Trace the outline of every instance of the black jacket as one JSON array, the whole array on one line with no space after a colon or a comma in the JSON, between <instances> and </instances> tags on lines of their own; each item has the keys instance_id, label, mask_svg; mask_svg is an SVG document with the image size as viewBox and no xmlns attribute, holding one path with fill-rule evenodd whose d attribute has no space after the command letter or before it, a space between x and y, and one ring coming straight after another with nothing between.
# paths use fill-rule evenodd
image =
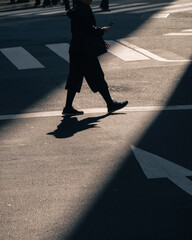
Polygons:
<instances>
[{"instance_id":1,"label":"black jacket","mask_svg":"<svg viewBox=\"0 0 192 240\"><path fill-rule=\"evenodd\" d=\"M71 9L67 12L67 16L71 19L71 26L72 40L71 40L69 52L73 55L77 57L80 57L84 55L84 49L86 41L87 38L101 36L105 33L104 32L101 28L97 27L96 26L96 22L92 11L89 5L85 4L86 3L79 2L75 7Z\"/></svg>"}]
</instances>

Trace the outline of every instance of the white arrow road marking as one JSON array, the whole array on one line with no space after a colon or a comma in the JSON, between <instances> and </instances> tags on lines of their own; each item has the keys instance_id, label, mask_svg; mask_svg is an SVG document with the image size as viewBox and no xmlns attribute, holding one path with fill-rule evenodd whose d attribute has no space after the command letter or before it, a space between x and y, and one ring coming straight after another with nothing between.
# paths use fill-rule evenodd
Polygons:
<instances>
[{"instance_id":1,"label":"white arrow road marking","mask_svg":"<svg viewBox=\"0 0 192 240\"><path fill-rule=\"evenodd\" d=\"M46 46L58 55L64 59L68 62L69 62L69 44L67 43L59 43L57 44L47 44Z\"/></svg>"},{"instance_id":2,"label":"white arrow road marking","mask_svg":"<svg viewBox=\"0 0 192 240\"><path fill-rule=\"evenodd\" d=\"M149 58L133 50L126 46L124 46L121 44L117 42L111 40L107 40L111 47L108 49L108 53L109 52L116 56L124 61L131 61L144 60L148 60Z\"/></svg>"},{"instance_id":3,"label":"white arrow road marking","mask_svg":"<svg viewBox=\"0 0 192 240\"><path fill-rule=\"evenodd\" d=\"M185 177L188 176L192 176L192 171L167 160L151 153L135 147L131 146L132 149L136 158L140 165L143 171L148 179L163 178L167 178L183 190L192 196L192 181Z\"/></svg>"},{"instance_id":4,"label":"white arrow road marking","mask_svg":"<svg viewBox=\"0 0 192 240\"><path fill-rule=\"evenodd\" d=\"M29 69L40 68L44 68L44 66L35 58L28 52L23 48L21 47L15 47L11 48L6 48L0 49L0 50L15 66L20 70Z\"/></svg>"},{"instance_id":5,"label":"white arrow road marking","mask_svg":"<svg viewBox=\"0 0 192 240\"><path fill-rule=\"evenodd\" d=\"M158 56L158 55L152 53L146 50L135 45L131 44L128 42L122 39L120 39L116 41L126 46L127 47L131 48L151 58L158 61L165 62L188 62L192 60L168 60Z\"/></svg>"}]
</instances>

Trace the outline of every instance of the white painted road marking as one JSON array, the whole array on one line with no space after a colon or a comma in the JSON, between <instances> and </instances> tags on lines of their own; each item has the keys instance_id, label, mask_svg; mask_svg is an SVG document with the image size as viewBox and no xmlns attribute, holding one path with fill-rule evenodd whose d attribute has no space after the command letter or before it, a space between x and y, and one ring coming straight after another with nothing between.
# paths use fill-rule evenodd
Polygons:
<instances>
[{"instance_id":1,"label":"white painted road marking","mask_svg":"<svg viewBox=\"0 0 192 240\"><path fill-rule=\"evenodd\" d=\"M182 8L171 10L167 11L169 10L162 11L165 12L174 13L181 12L188 11L192 10L192 7L185 7L187 8ZM191 3L191 5L192 5L192 4Z\"/></svg>"},{"instance_id":2,"label":"white painted road marking","mask_svg":"<svg viewBox=\"0 0 192 240\"><path fill-rule=\"evenodd\" d=\"M91 6L93 10L93 12L96 12L96 14L111 14L124 12L137 14L138 13L152 12L157 11L162 11L160 12L161 14L163 9L163 13L167 12L168 13L178 12L185 11L190 11L192 8L190 7L192 4L190 3L186 3L176 4L176 1L172 4L166 3L145 3L139 2L137 3L117 4L110 4L110 7L111 11L109 12L104 12L100 11L100 7L98 5L96 6ZM46 10L41 8L31 9L27 9L21 12L20 10L10 11L4 12L0 12L0 16L5 16L16 17L14 16L22 17L29 16L46 15L61 14L65 13L65 9L60 6L52 8ZM165 18L165 14L164 16L158 17L161 18Z\"/></svg>"},{"instance_id":3,"label":"white painted road marking","mask_svg":"<svg viewBox=\"0 0 192 240\"><path fill-rule=\"evenodd\" d=\"M111 46L107 51L120 59L124 61L137 61L148 60L153 59L162 62L188 62L192 60L178 59L180 60L168 60L161 57L146 50L132 44L123 39L120 39L115 41L113 40L108 40ZM45 68L41 63L22 47L14 47L12 48L6 48L0 49L1 52L20 70L26 69ZM52 51L65 60L69 63L69 44L67 43L58 43L54 44L47 44L46 46ZM185 32L184 34L189 34L189 32Z\"/></svg>"},{"instance_id":4,"label":"white painted road marking","mask_svg":"<svg viewBox=\"0 0 192 240\"><path fill-rule=\"evenodd\" d=\"M106 41L109 43L111 47L108 49L108 53L109 52L116 56L124 61L133 61L144 60L148 60L149 58L133 50L128 47L124 46L121 44L117 42L110 40Z\"/></svg>"},{"instance_id":5,"label":"white painted road marking","mask_svg":"<svg viewBox=\"0 0 192 240\"><path fill-rule=\"evenodd\" d=\"M167 18L169 15L169 13L160 13L153 15L152 18Z\"/></svg>"},{"instance_id":6,"label":"white painted road marking","mask_svg":"<svg viewBox=\"0 0 192 240\"><path fill-rule=\"evenodd\" d=\"M44 66L35 58L28 52L23 48L21 47L15 47L11 48L6 48L0 49L1 52L16 66L19 70L30 69L40 68L44 68Z\"/></svg>"},{"instance_id":7,"label":"white painted road marking","mask_svg":"<svg viewBox=\"0 0 192 240\"><path fill-rule=\"evenodd\" d=\"M183 32L181 33L173 33L163 34L166 36L192 36L192 33L186 32L185 33Z\"/></svg>"},{"instance_id":8,"label":"white painted road marking","mask_svg":"<svg viewBox=\"0 0 192 240\"><path fill-rule=\"evenodd\" d=\"M132 149L136 158L140 165L144 173L148 179L163 178L167 178L183 190L192 196L192 181L185 177L190 176L192 176L192 171L167 160L151 153L135 147L131 146Z\"/></svg>"},{"instance_id":9,"label":"white painted road marking","mask_svg":"<svg viewBox=\"0 0 192 240\"><path fill-rule=\"evenodd\" d=\"M67 43L59 43L57 44L50 44L46 45L46 46L58 55L64 59L68 62L69 62L69 52L68 54L69 48L69 44Z\"/></svg>"},{"instance_id":10,"label":"white painted road marking","mask_svg":"<svg viewBox=\"0 0 192 240\"><path fill-rule=\"evenodd\" d=\"M176 106L152 106L134 107L126 107L118 111L123 112L136 112L155 111L169 111L188 110L192 110L192 105L180 105ZM0 120L4 120L23 119L28 118L47 117L51 117L62 116L62 111L51 111L47 112L40 112L30 113L16 114L4 115L0 115ZM82 112L83 110L85 114L106 113L107 113L107 109L105 108L93 108L89 109L82 109Z\"/></svg>"},{"instance_id":11,"label":"white painted road marking","mask_svg":"<svg viewBox=\"0 0 192 240\"><path fill-rule=\"evenodd\" d=\"M145 13L155 11L161 10L161 12L167 12L172 13L176 12L187 11L191 9L190 7L186 7L184 6L188 6L192 5L192 3L187 3L183 4L171 5L167 6L167 4L164 4L165 7L161 8L163 7L158 7L157 8L158 4L154 4L154 7L155 8L150 8L153 7L152 5L148 6L151 7L143 10L135 11L131 12L133 13ZM159 6L163 6L163 4L159 4ZM176 9L171 9L173 8L178 8Z\"/></svg>"},{"instance_id":12,"label":"white painted road marking","mask_svg":"<svg viewBox=\"0 0 192 240\"><path fill-rule=\"evenodd\" d=\"M184 29L186 30L181 30L184 32L192 32L192 29Z\"/></svg>"},{"instance_id":13,"label":"white painted road marking","mask_svg":"<svg viewBox=\"0 0 192 240\"><path fill-rule=\"evenodd\" d=\"M120 43L126 46L126 47L131 48L151 58L158 61L165 62L187 62L192 60L184 60L186 59L180 60L168 60L158 56L158 55L152 53L142 48L138 47L135 45L131 44L124 40L120 39L118 40L116 40Z\"/></svg>"},{"instance_id":14,"label":"white painted road marking","mask_svg":"<svg viewBox=\"0 0 192 240\"><path fill-rule=\"evenodd\" d=\"M167 3L159 3L155 4L144 5L144 3L142 6L130 7L125 7L121 9L120 7L122 6L120 4L118 9L118 6L115 10L114 8L111 12L99 12L96 14L112 14L110 13L115 14L113 13L127 12L136 13L133 11L140 9L145 9L151 7L155 7L159 6L160 7L167 6ZM140 10L143 11L145 10Z\"/></svg>"},{"instance_id":15,"label":"white painted road marking","mask_svg":"<svg viewBox=\"0 0 192 240\"><path fill-rule=\"evenodd\" d=\"M192 29L186 29L184 30L180 31L182 32L174 33L169 33L163 35L167 36L192 36Z\"/></svg>"}]
</instances>

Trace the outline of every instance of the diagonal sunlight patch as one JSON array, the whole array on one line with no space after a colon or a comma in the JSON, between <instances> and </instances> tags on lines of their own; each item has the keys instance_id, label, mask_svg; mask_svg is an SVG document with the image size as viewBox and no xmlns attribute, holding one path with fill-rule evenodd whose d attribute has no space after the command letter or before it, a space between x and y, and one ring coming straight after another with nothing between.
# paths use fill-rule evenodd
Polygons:
<instances>
[{"instance_id":1,"label":"diagonal sunlight patch","mask_svg":"<svg viewBox=\"0 0 192 240\"><path fill-rule=\"evenodd\" d=\"M47 124L47 118L17 119L2 127L0 141L2 157L1 165L2 179L2 197L3 213L6 217L3 230L7 232L7 222L9 222L9 232L18 239L22 239L27 230L27 239L60 239L68 239L83 221L91 210L93 206L100 198L105 190L118 172L123 167L125 154L130 153L131 149L129 145L138 142L158 116L159 111L141 111L137 112L131 111L127 114L115 114L107 117L105 116L82 118L83 117L67 119L62 126L61 130L73 128L75 133L72 138L55 138L46 134L60 123L60 118L50 118L49 124ZM176 86L175 86L170 91L171 96ZM177 84L181 76L178 76Z\"/></svg>"}]
</instances>

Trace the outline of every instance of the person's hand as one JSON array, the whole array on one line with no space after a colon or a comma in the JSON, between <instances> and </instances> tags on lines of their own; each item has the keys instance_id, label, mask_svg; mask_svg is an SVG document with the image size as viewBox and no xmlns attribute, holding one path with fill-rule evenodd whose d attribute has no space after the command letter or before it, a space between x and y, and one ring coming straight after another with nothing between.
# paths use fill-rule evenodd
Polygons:
<instances>
[{"instance_id":1,"label":"person's hand","mask_svg":"<svg viewBox=\"0 0 192 240\"><path fill-rule=\"evenodd\" d=\"M110 44L106 41L105 40L105 45L108 50L110 48Z\"/></svg>"},{"instance_id":2,"label":"person's hand","mask_svg":"<svg viewBox=\"0 0 192 240\"><path fill-rule=\"evenodd\" d=\"M110 26L105 26L101 28L104 32L104 34L108 32L110 28Z\"/></svg>"}]
</instances>

